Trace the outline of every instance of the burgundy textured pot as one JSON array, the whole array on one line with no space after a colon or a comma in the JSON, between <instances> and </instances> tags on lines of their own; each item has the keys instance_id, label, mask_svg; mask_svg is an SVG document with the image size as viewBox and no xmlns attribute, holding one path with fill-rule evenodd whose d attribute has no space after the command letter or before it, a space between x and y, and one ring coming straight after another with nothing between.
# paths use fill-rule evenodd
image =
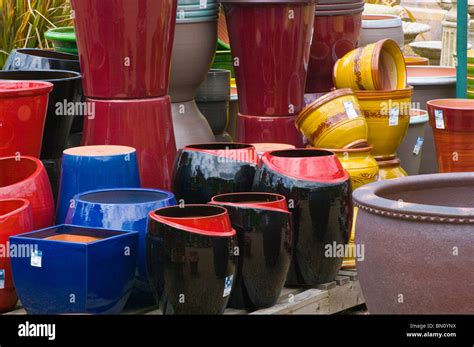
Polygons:
<instances>
[{"instance_id":1,"label":"burgundy textured pot","mask_svg":"<svg viewBox=\"0 0 474 347\"><path fill-rule=\"evenodd\" d=\"M234 67L239 95L240 113L257 116L279 116L296 115L302 109L314 16L315 7L312 0L222 0L224 7L234 62Z\"/></svg>"},{"instance_id":2,"label":"burgundy textured pot","mask_svg":"<svg viewBox=\"0 0 474 347\"><path fill-rule=\"evenodd\" d=\"M0 81L0 156L24 155L38 157L40 156L44 126L45 125L49 94L53 88L53 84L48 82L20 81Z\"/></svg>"},{"instance_id":3,"label":"burgundy textured pot","mask_svg":"<svg viewBox=\"0 0 474 347\"><path fill-rule=\"evenodd\" d=\"M360 283L367 306L371 314L474 314L474 289L472 277L472 269L474 265L474 210L472 194L474 187L474 173L420 175L379 182L364 186L354 191L353 197L358 210L355 246L364 245L363 259L358 259L357 266Z\"/></svg>"},{"instance_id":4,"label":"burgundy textured pot","mask_svg":"<svg viewBox=\"0 0 474 347\"><path fill-rule=\"evenodd\" d=\"M83 78L84 94L89 97L114 99L123 98L142 98L159 97L167 95L171 54L176 20L177 0L71 0L75 15L75 28Z\"/></svg>"},{"instance_id":5,"label":"burgundy textured pot","mask_svg":"<svg viewBox=\"0 0 474 347\"><path fill-rule=\"evenodd\" d=\"M247 143L261 143L266 142L291 144L292 145L299 148L303 147L303 135L295 128L295 121L298 116L276 117L269 117L253 116L238 114L237 119L237 141Z\"/></svg>"},{"instance_id":6,"label":"burgundy textured pot","mask_svg":"<svg viewBox=\"0 0 474 347\"><path fill-rule=\"evenodd\" d=\"M160 98L129 100L109 100L87 99L95 109L95 118L85 118L83 141L84 145L122 145L134 147L137 152L142 187L146 188L169 189L171 185L171 178L176 152L176 147L173 129L170 98L167 96Z\"/></svg>"},{"instance_id":7,"label":"burgundy textured pot","mask_svg":"<svg viewBox=\"0 0 474 347\"><path fill-rule=\"evenodd\" d=\"M474 145L472 140L474 133L474 100L464 99L437 99L426 102L430 119L429 121L433 131L436 148L439 172L467 172L474 171Z\"/></svg>"},{"instance_id":8,"label":"burgundy textured pot","mask_svg":"<svg viewBox=\"0 0 474 347\"><path fill-rule=\"evenodd\" d=\"M38 158L26 157L8 157L0 158L0 199L10 199L23 198L29 200L31 206L33 218L33 225L35 230L42 229L53 225L55 208L54 205L53 196L47 173L42 163Z\"/></svg>"},{"instance_id":9,"label":"burgundy textured pot","mask_svg":"<svg viewBox=\"0 0 474 347\"><path fill-rule=\"evenodd\" d=\"M320 6L318 4L314 20L314 28L305 93L320 93L330 91L334 86L332 75L335 62L346 54L357 47L361 29L363 4L354 9L328 10L319 10Z\"/></svg>"}]
</instances>

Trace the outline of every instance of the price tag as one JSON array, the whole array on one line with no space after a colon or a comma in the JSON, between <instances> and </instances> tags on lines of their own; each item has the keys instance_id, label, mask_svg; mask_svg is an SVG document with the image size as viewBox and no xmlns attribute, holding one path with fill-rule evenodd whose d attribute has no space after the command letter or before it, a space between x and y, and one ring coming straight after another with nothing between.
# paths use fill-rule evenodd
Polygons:
<instances>
[{"instance_id":1,"label":"price tag","mask_svg":"<svg viewBox=\"0 0 474 347\"><path fill-rule=\"evenodd\" d=\"M207 7L207 0L200 0L200 3L199 8L202 9L206 9Z\"/></svg>"},{"instance_id":2,"label":"price tag","mask_svg":"<svg viewBox=\"0 0 474 347\"><path fill-rule=\"evenodd\" d=\"M353 119L358 117L358 115L356 111L352 102L350 101L346 101L344 102L344 106L347 116L350 118L348 119Z\"/></svg>"},{"instance_id":3,"label":"price tag","mask_svg":"<svg viewBox=\"0 0 474 347\"><path fill-rule=\"evenodd\" d=\"M223 297L226 297L230 295L232 290L233 280L233 275L231 275L225 278L225 283L224 288Z\"/></svg>"},{"instance_id":4,"label":"price tag","mask_svg":"<svg viewBox=\"0 0 474 347\"><path fill-rule=\"evenodd\" d=\"M415 155L419 155L419 154L424 142L424 138L422 137L418 137L414 148L413 150L413 154Z\"/></svg>"},{"instance_id":5,"label":"price tag","mask_svg":"<svg viewBox=\"0 0 474 347\"><path fill-rule=\"evenodd\" d=\"M0 289L4 289L5 287L5 271L4 269L0 269Z\"/></svg>"},{"instance_id":6,"label":"price tag","mask_svg":"<svg viewBox=\"0 0 474 347\"><path fill-rule=\"evenodd\" d=\"M435 110L435 123L436 129L445 129L445 125L444 121L443 112L442 110Z\"/></svg>"},{"instance_id":7,"label":"price tag","mask_svg":"<svg viewBox=\"0 0 474 347\"><path fill-rule=\"evenodd\" d=\"M34 267L42 267L42 251L37 250L33 250L31 254L31 266Z\"/></svg>"},{"instance_id":8,"label":"price tag","mask_svg":"<svg viewBox=\"0 0 474 347\"><path fill-rule=\"evenodd\" d=\"M399 109L398 107L394 107L390 110L389 119L389 126L398 126L399 122Z\"/></svg>"}]
</instances>

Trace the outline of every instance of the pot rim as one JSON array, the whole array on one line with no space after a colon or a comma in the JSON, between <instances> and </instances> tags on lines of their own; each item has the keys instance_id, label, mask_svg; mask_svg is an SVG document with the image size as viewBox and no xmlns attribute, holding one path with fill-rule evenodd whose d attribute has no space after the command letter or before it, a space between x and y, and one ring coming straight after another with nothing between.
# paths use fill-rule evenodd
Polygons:
<instances>
[{"instance_id":1,"label":"pot rim","mask_svg":"<svg viewBox=\"0 0 474 347\"><path fill-rule=\"evenodd\" d=\"M364 14L362 17L362 29L370 29L393 28L402 27L402 19L396 15L382 14ZM374 19L376 17L384 17L386 18Z\"/></svg>"},{"instance_id":2,"label":"pot rim","mask_svg":"<svg viewBox=\"0 0 474 347\"><path fill-rule=\"evenodd\" d=\"M21 206L20 206L9 212L4 214L0 214L0 223L2 223L9 218L15 215L28 209L29 209L31 204L29 200L22 198L13 198L9 199L0 199L0 205L4 203L13 202L22 202Z\"/></svg>"},{"instance_id":3,"label":"pot rim","mask_svg":"<svg viewBox=\"0 0 474 347\"><path fill-rule=\"evenodd\" d=\"M122 156L136 153L137 152L135 148L130 146L114 145L91 145L89 146L81 146L69 148L63 151L63 156L78 157L111 157ZM111 153L107 153L103 151L100 151L100 149L105 149L108 148L115 150ZM91 152L82 153L78 151L85 149ZM94 149L97 152L93 152Z\"/></svg>"},{"instance_id":4,"label":"pot rim","mask_svg":"<svg viewBox=\"0 0 474 347\"><path fill-rule=\"evenodd\" d=\"M195 228L184 225L179 224L172 221L167 220L167 218L156 214L159 211L164 211L169 209L184 208L176 204L176 206L171 206L165 207L149 212L148 216L157 222L162 223L177 229L186 231L206 236L223 237L231 237L236 235L235 229L231 227L230 231L208 231ZM221 212L214 215L209 216L193 217L172 217L175 219L184 220L182 221L191 220L207 220L211 218L222 217L226 215L228 216L228 211L223 207L210 204L188 204L183 207L201 207L221 209Z\"/></svg>"},{"instance_id":5,"label":"pot rim","mask_svg":"<svg viewBox=\"0 0 474 347\"><path fill-rule=\"evenodd\" d=\"M264 210L280 212L284 213L291 214L289 211L281 208L272 207L267 205L268 204L285 202L286 206L286 197L280 194L275 193L255 192L237 192L233 193L230 193L215 195L208 204L223 206L233 206L241 208L246 208ZM218 201L219 198L233 196L271 196L277 199L273 201L242 202L238 202ZM249 200L253 200L250 197Z\"/></svg>"},{"instance_id":6,"label":"pot rim","mask_svg":"<svg viewBox=\"0 0 474 347\"><path fill-rule=\"evenodd\" d=\"M54 41L72 42L76 42L76 40L75 30L74 26L68 26L64 27L59 27L50 29L46 31L44 35L47 40Z\"/></svg>"},{"instance_id":7,"label":"pot rim","mask_svg":"<svg viewBox=\"0 0 474 347\"><path fill-rule=\"evenodd\" d=\"M448 66L432 66L428 65L422 66L423 65L417 66L412 66L408 65L407 68L407 84L414 86L420 86L447 85L456 84L456 68ZM424 77L410 77L408 72L411 70L419 70L426 69L428 74L431 69L439 69L439 68L452 70L455 74L443 76L432 76L428 75Z\"/></svg>"},{"instance_id":8,"label":"pot rim","mask_svg":"<svg viewBox=\"0 0 474 347\"><path fill-rule=\"evenodd\" d=\"M106 205L107 206L123 206L132 205L137 206L145 205L158 202L169 202L175 198L174 194L171 192L159 189L143 188L113 188L111 189L105 189L91 190L76 194L73 198L77 202L89 205L100 206ZM165 196L161 199L152 200L144 202L132 202L124 203L110 202L106 203L97 201L98 202L93 202L82 199L87 195L106 193L112 193L114 192L135 192L139 193L143 192L156 193L164 195Z\"/></svg>"},{"instance_id":9,"label":"pot rim","mask_svg":"<svg viewBox=\"0 0 474 347\"><path fill-rule=\"evenodd\" d=\"M3 73L7 74L23 73L32 74L36 72L42 72L40 73L50 74L54 75L54 73L66 73L73 74L74 76L62 78L35 79L26 79L22 80L16 79L11 79L11 80L0 77L0 81L4 80L9 81L16 81L20 82L25 81L35 81L54 82L63 81L78 80L82 78L81 74L77 72L69 70L47 70L35 69L33 70L1 70L0 75Z\"/></svg>"},{"instance_id":10,"label":"pot rim","mask_svg":"<svg viewBox=\"0 0 474 347\"><path fill-rule=\"evenodd\" d=\"M24 80L0 80L0 99L7 98L32 97L33 96L48 95L53 89L54 85L49 82L38 81ZM3 86L9 86L7 85L13 86L17 85L19 87L14 89L3 89Z\"/></svg>"},{"instance_id":11,"label":"pot rim","mask_svg":"<svg viewBox=\"0 0 474 347\"><path fill-rule=\"evenodd\" d=\"M344 10L345 9L337 10L338 9L330 10L325 10L317 9L315 13L315 17L334 16L340 16L357 14L362 13L364 8L360 7L361 8L356 8Z\"/></svg>"},{"instance_id":12,"label":"pot rim","mask_svg":"<svg viewBox=\"0 0 474 347\"><path fill-rule=\"evenodd\" d=\"M353 192L354 205L370 213L392 218L431 223L443 223L474 224L474 208L466 207L450 207L404 202L401 208L399 201L387 199L380 196L380 194L390 192L397 192L404 188L405 190L421 188L428 189L436 187L449 187L461 182L474 182L474 173L448 173L412 176L403 177L396 179L377 182L362 186Z\"/></svg>"},{"instance_id":13,"label":"pot rim","mask_svg":"<svg viewBox=\"0 0 474 347\"><path fill-rule=\"evenodd\" d=\"M410 85L403 89L389 90L355 90L354 92L356 96L359 100L376 100L393 99L397 99L411 97L413 94L413 86Z\"/></svg>"},{"instance_id":14,"label":"pot rim","mask_svg":"<svg viewBox=\"0 0 474 347\"><path fill-rule=\"evenodd\" d=\"M247 151L250 155L248 160L241 160L245 158L237 158L236 161L245 162L249 163L254 164L258 163L258 156L254 146L250 144L239 142L216 142L212 143L191 144L183 147L182 150L183 151L199 152L217 156L220 155L215 151L233 151L242 152ZM206 148L198 148L200 147L204 147L207 146L222 146L214 149ZM233 146L239 146L239 148L228 148Z\"/></svg>"},{"instance_id":15,"label":"pot rim","mask_svg":"<svg viewBox=\"0 0 474 347\"><path fill-rule=\"evenodd\" d=\"M34 48L18 48L20 49L15 49L11 54L19 53L22 54L36 57L49 60L64 61L78 62L79 64L79 56L74 54L67 53L50 50ZM58 57L46 57L36 54L31 54L34 53L39 52L52 53Z\"/></svg>"},{"instance_id":16,"label":"pot rim","mask_svg":"<svg viewBox=\"0 0 474 347\"><path fill-rule=\"evenodd\" d=\"M410 112L410 125L421 124L430 122L429 121L429 115L428 111L421 109L411 109ZM412 113L416 113L415 112L419 114L412 115Z\"/></svg>"},{"instance_id":17,"label":"pot rim","mask_svg":"<svg viewBox=\"0 0 474 347\"><path fill-rule=\"evenodd\" d=\"M341 149L318 148L314 147L309 147L315 149L316 149L329 151L335 153L358 153L369 152L369 153L373 150L373 146L369 145L368 146L362 147L353 148Z\"/></svg>"},{"instance_id":18,"label":"pot rim","mask_svg":"<svg viewBox=\"0 0 474 347\"><path fill-rule=\"evenodd\" d=\"M317 0L219 0L220 3L227 4L233 4L231 3L248 5L267 4L289 4L287 5L294 4L311 4L309 5L315 4L319 1Z\"/></svg>"},{"instance_id":19,"label":"pot rim","mask_svg":"<svg viewBox=\"0 0 474 347\"><path fill-rule=\"evenodd\" d=\"M164 95L166 96L148 98L134 99L125 99L127 98L119 99L102 99L98 98L86 97L86 102L100 103L105 105L109 104L110 105L119 105L148 103L152 104L157 103L167 104L171 105L171 101L169 95Z\"/></svg>"},{"instance_id":20,"label":"pot rim","mask_svg":"<svg viewBox=\"0 0 474 347\"><path fill-rule=\"evenodd\" d=\"M434 108L443 109L455 110L464 111L472 111L474 108L474 99L466 99L448 98L445 98L441 99L435 99L427 101L427 106L430 106ZM449 105L450 106L440 104L440 103L444 103L447 102L452 103L456 103L460 102L464 104L470 104L466 107L462 107Z\"/></svg>"},{"instance_id":21,"label":"pot rim","mask_svg":"<svg viewBox=\"0 0 474 347\"><path fill-rule=\"evenodd\" d=\"M403 54L397 42L391 39L384 39L379 41L374 44L374 49L372 53L371 66L371 73L374 84L374 87L378 90L383 90L379 77L378 71L380 71L380 56L383 49L390 46L395 50L398 57L403 63L404 67L405 85L407 84L407 75L405 62ZM395 61L398 58L394 56Z\"/></svg>"},{"instance_id":22,"label":"pot rim","mask_svg":"<svg viewBox=\"0 0 474 347\"><path fill-rule=\"evenodd\" d=\"M1 157L0 160L0 165L2 161L12 160L16 162L20 162L24 160L30 161L35 163L36 167L32 174L31 174L25 178L12 184L4 186L0 185L0 191L4 189L4 188L11 187L18 185L20 185L27 181L36 179L41 173L44 168L44 166L42 162L38 158L27 156L21 156L19 161L17 156L10 156L8 157Z\"/></svg>"}]
</instances>

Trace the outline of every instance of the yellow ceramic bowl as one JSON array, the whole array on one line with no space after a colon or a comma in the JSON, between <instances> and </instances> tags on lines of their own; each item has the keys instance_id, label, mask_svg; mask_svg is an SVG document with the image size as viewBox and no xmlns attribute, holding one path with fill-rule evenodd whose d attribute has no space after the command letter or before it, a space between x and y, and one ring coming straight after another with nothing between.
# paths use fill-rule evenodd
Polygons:
<instances>
[{"instance_id":1,"label":"yellow ceramic bowl","mask_svg":"<svg viewBox=\"0 0 474 347\"><path fill-rule=\"evenodd\" d=\"M414 56L406 56L404 57L406 66L425 66L429 65L429 59L424 57Z\"/></svg>"},{"instance_id":2,"label":"yellow ceramic bowl","mask_svg":"<svg viewBox=\"0 0 474 347\"><path fill-rule=\"evenodd\" d=\"M296 121L296 126L305 136L314 147L329 148L348 148L363 144L367 144L368 128L365 120L361 113L358 101L351 89L340 89L329 93L316 100L304 108L300 113Z\"/></svg>"},{"instance_id":3,"label":"yellow ceramic bowl","mask_svg":"<svg viewBox=\"0 0 474 347\"><path fill-rule=\"evenodd\" d=\"M336 62L333 73L334 84L338 88L351 88L354 90L393 90L406 88L406 80L407 78L405 60L400 48L396 42L390 39L386 39L354 50L348 53Z\"/></svg>"},{"instance_id":4,"label":"yellow ceramic bowl","mask_svg":"<svg viewBox=\"0 0 474 347\"><path fill-rule=\"evenodd\" d=\"M410 119L411 99L413 92L413 87L409 86L408 88L390 91L356 91L360 106L369 128L368 142L373 148L372 155L377 158L394 157L407 132Z\"/></svg>"},{"instance_id":5,"label":"yellow ceramic bowl","mask_svg":"<svg viewBox=\"0 0 474 347\"><path fill-rule=\"evenodd\" d=\"M379 169L378 181L393 179L408 176L405 170L401 166L401 160L395 157L392 157L382 161L378 161Z\"/></svg>"}]
</instances>

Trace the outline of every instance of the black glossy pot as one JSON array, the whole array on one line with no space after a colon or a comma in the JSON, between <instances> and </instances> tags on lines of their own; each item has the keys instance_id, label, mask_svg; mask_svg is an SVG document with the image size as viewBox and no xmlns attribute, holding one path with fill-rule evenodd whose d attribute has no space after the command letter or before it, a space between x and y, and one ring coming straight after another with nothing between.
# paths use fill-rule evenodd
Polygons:
<instances>
[{"instance_id":1,"label":"black glossy pot","mask_svg":"<svg viewBox=\"0 0 474 347\"><path fill-rule=\"evenodd\" d=\"M23 49L16 49L11 52L2 70L60 70L73 71L81 73L79 59L80 58L76 55L58 52L50 50L27 48Z\"/></svg>"},{"instance_id":2,"label":"black glossy pot","mask_svg":"<svg viewBox=\"0 0 474 347\"><path fill-rule=\"evenodd\" d=\"M236 232L232 228L227 211L221 207L209 205L188 205L184 206L168 207L150 213L146 241L146 252L148 276L157 302L163 303L163 314L222 314L226 308L231 292L236 273L236 259L234 255L234 249L236 245Z\"/></svg>"},{"instance_id":3,"label":"black glossy pot","mask_svg":"<svg viewBox=\"0 0 474 347\"><path fill-rule=\"evenodd\" d=\"M42 162L47 172L49 180L52 190L55 204L56 204L59 190L60 177L61 173L61 164L62 158L57 158L59 159L43 159Z\"/></svg>"},{"instance_id":4,"label":"black glossy pot","mask_svg":"<svg viewBox=\"0 0 474 347\"><path fill-rule=\"evenodd\" d=\"M330 282L334 280L342 264L344 254L338 253L348 243L352 220L351 182L348 173L344 171L339 161L333 153L325 151L308 149L297 149L269 152L264 154L254 182L254 190L258 191L278 193L284 195L287 199L290 211L293 212L294 236L294 249L292 262L287 279L286 285L314 285Z\"/></svg>"},{"instance_id":5,"label":"black glossy pot","mask_svg":"<svg viewBox=\"0 0 474 347\"><path fill-rule=\"evenodd\" d=\"M68 110L73 110L81 100L81 85L82 79L79 73L72 71L50 70L18 70L16 71L0 71L0 79L13 80L23 80L46 81L52 83L54 87L49 97L48 109L43 136L41 155L41 159L52 159L61 158L63 150L66 149L68 137L70 133L74 118L81 115L73 113L69 114Z\"/></svg>"},{"instance_id":6,"label":"black glossy pot","mask_svg":"<svg viewBox=\"0 0 474 347\"><path fill-rule=\"evenodd\" d=\"M237 232L239 252L237 275L229 306L238 309L256 310L255 309L270 307L276 304L283 288L291 262L292 244L292 227L291 214L288 209L285 197L277 194L261 193L233 193L215 196L212 200L212 204L220 205L228 210L232 225Z\"/></svg>"},{"instance_id":7,"label":"black glossy pot","mask_svg":"<svg viewBox=\"0 0 474 347\"><path fill-rule=\"evenodd\" d=\"M182 199L186 204L203 203L209 202L213 196L226 193L237 192L246 192L251 191L253 179L256 171L257 159L255 148L251 145L235 143L212 143L210 144L191 145L185 147L178 153L178 157L174 168L173 191L179 203Z\"/></svg>"},{"instance_id":8,"label":"black glossy pot","mask_svg":"<svg viewBox=\"0 0 474 347\"><path fill-rule=\"evenodd\" d=\"M196 102L197 106L208 122L212 130L214 135L218 135L223 133L226 129L228 124L229 101L217 101L215 102Z\"/></svg>"}]
</instances>

